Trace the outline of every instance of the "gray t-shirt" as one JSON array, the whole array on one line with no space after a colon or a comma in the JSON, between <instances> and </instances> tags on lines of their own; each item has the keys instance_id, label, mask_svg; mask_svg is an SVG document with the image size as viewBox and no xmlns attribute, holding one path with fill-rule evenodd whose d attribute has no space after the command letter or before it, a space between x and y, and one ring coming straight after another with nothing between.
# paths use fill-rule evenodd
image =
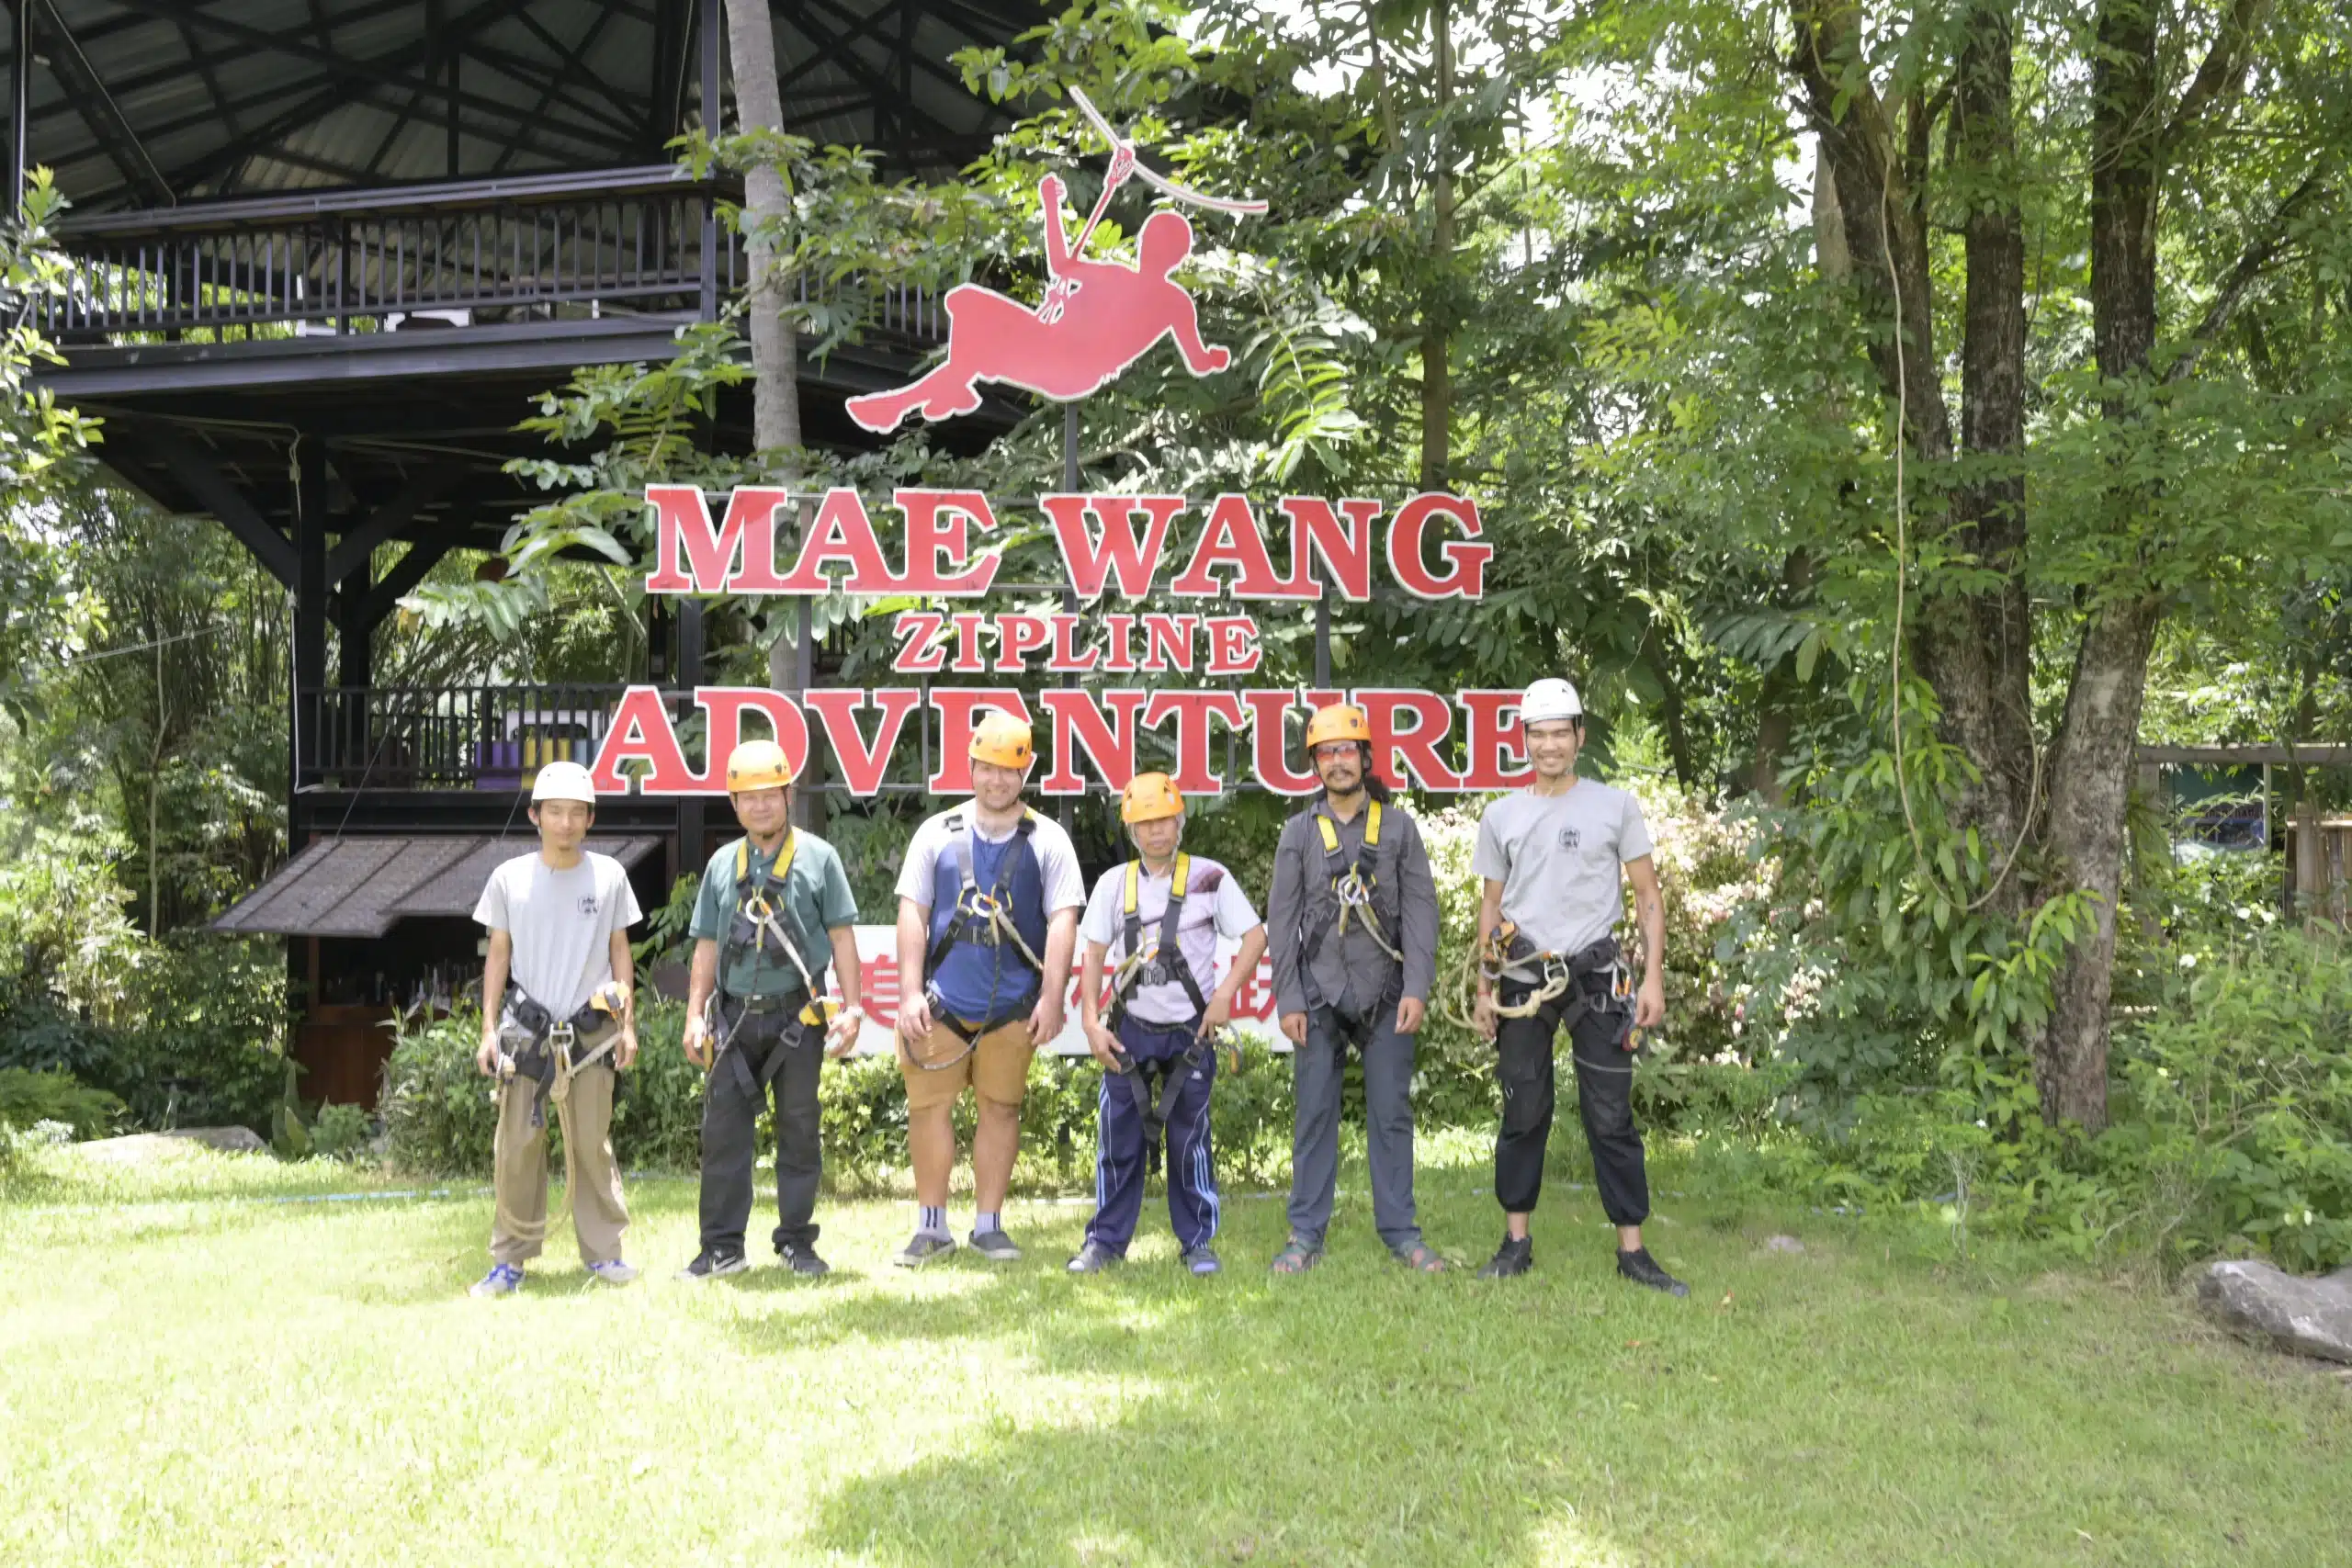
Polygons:
<instances>
[{"instance_id":1,"label":"gray t-shirt","mask_svg":"<svg viewBox=\"0 0 2352 1568\"><path fill-rule=\"evenodd\" d=\"M1592 780L1580 780L1561 795L1541 796L1524 788L1495 801L1483 813L1472 864L1474 875L1503 884L1502 912L1537 949L1570 956L1611 932L1623 913L1620 865L1652 854L1654 847L1636 799L1623 790Z\"/></svg>"},{"instance_id":2,"label":"gray t-shirt","mask_svg":"<svg viewBox=\"0 0 2352 1568\"><path fill-rule=\"evenodd\" d=\"M609 936L637 922L642 916L622 865L610 856L584 852L578 865L560 871L550 868L537 852L504 862L492 874L472 918L490 930L509 931L513 944L510 980L560 1020L583 1008L596 987L612 978Z\"/></svg>"}]
</instances>

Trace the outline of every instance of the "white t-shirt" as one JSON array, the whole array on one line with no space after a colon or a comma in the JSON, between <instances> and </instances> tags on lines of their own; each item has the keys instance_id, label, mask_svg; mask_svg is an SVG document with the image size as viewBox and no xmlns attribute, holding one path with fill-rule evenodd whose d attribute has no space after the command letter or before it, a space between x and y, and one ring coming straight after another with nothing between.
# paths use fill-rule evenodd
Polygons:
<instances>
[{"instance_id":1,"label":"white t-shirt","mask_svg":"<svg viewBox=\"0 0 2352 1568\"><path fill-rule=\"evenodd\" d=\"M950 817L960 817L978 839L990 845L1005 844L1016 834L1017 826L1000 833L989 832L978 824L977 804L968 802L959 808L933 816L922 822L910 841L895 893L930 909L935 898L937 863L950 839L945 824ZM1032 829L1030 843L1038 863L1047 917L1066 908L1081 908L1087 899L1080 863L1070 838L1057 821L1040 814Z\"/></svg>"},{"instance_id":2,"label":"white t-shirt","mask_svg":"<svg viewBox=\"0 0 2352 1568\"><path fill-rule=\"evenodd\" d=\"M1596 781L1581 779L1561 795L1543 796L1522 788L1491 803L1482 816L1472 863L1474 875L1503 884L1502 912L1538 950L1571 956L1611 932L1623 913L1620 865L1651 854L1654 849L1638 802L1629 792Z\"/></svg>"},{"instance_id":3,"label":"white t-shirt","mask_svg":"<svg viewBox=\"0 0 2352 1568\"><path fill-rule=\"evenodd\" d=\"M1238 940L1261 925L1260 918L1235 876L1216 861L1195 855L1190 859L1187 890L1177 932L1179 948L1205 999L1215 988L1217 937ZM1097 881L1080 924L1082 941L1105 944L1113 964L1125 958L1125 864L1109 870ZM1128 999L1128 1011L1141 1022L1173 1026L1191 1022L1194 1010L1180 982L1138 987ZM1166 911L1172 878L1170 874L1141 877L1137 900L1143 947L1149 952Z\"/></svg>"},{"instance_id":4,"label":"white t-shirt","mask_svg":"<svg viewBox=\"0 0 2352 1568\"><path fill-rule=\"evenodd\" d=\"M560 1021L584 1008L595 988L612 978L609 937L642 918L624 868L614 857L584 852L578 865L560 871L550 868L538 852L503 862L491 875L472 918L491 931L506 931L513 940L510 980Z\"/></svg>"}]
</instances>

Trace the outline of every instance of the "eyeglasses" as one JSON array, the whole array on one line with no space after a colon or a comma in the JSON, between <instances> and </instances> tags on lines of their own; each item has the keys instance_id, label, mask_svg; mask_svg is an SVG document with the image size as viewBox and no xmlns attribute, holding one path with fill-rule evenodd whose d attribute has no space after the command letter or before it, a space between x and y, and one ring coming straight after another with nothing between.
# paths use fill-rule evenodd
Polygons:
<instances>
[{"instance_id":1,"label":"eyeglasses","mask_svg":"<svg viewBox=\"0 0 2352 1568\"><path fill-rule=\"evenodd\" d=\"M1314 748L1312 754L1316 761L1329 761L1356 755L1360 743L1350 741L1325 743Z\"/></svg>"}]
</instances>

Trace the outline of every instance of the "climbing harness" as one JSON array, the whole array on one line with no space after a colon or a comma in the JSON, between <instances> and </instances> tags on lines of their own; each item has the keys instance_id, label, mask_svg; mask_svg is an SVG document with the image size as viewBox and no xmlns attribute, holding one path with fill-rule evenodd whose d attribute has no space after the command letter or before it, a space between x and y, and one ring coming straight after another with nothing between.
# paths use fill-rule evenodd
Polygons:
<instances>
[{"instance_id":1,"label":"climbing harness","mask_svg":"<svg viewBox=\"0 0 2352 1568\"><path fill-rule=\"evenodd\" d=\"M532 1126L545 1126L545 1108L550 1098L568 1105L572 1080L581 1070L605 1062L617 1047L625 992L618 981L608 981L595 988L587 1004L568 1018L559 1019L518 986L510 982L503 1009L520 1034L517 1050L500 1053L492 1097L494 1104L508 1083L519 1076L536 1081ZM602 1032L603 1042L574 1059L581 1038Z\"/></svg>"},{"instance_id":2,"label":"climbing harness","mask_svg":"<svg viewBox=\"0 0 2352 1568\"><path fill-rule=\"evenodd\" d=\"M1594 1005L1586 982L1594 976L1602 976L1604 1010L1625 1017L1617 1039L1624 1042L1631 1028L1631 976L1614 937L1603 937L1573 955L1540 951L1520 934L1514 922L1504 920L1491 932L1484 933L1453 973L1444 990L1446 1018L1459 1027L1475 1029L1475 1005L1482 986L1494 993L1492 1006L1498 1019L1532 1018L1563 994L1570 997L1558 1025L1570 1031ZM1503 1000L1504 985L1526 987L1526 994L1514 1003Z\"/></svg>"},{"instance_id":3,"label":"climbing harness","mask_svg":"<svg viewBox=\"0 0 2352 1568\"><path fill-rule=\"evenodd\" d=\"M1119 1064L1116 1070L1143 1119L1146 1160L1152 1158L1183 1080L1212 1058L1226 1031L1197 1033L1210 1007L1182 952L1178 932L1191 876L1191 856L1179 851L1171 868L1168 902L1149 948L1145 947L1140 905L1143 871L1140 860L1129 861L1124 870L1123 903L1125 956L1113 976L1110 1028L1115 1033L1126 1018L1130 998L1142 987L1175 983L1182 988L1193 1015L1179 1024L1149 1027L1195 1032L1191 1044L1177 1057L1153 1062L1135 1062L1123 1048L1114 1053ZM1159 1078L1156 1094L1151 1079Z\"/></svg>"},{"instance_id":4,"label":"climbing harness","mask_svg":"<svg viewBox=\"0 0 2352 1568\"><path fill-rule=\"evenodd\" d=\"M791 911L784 892L797 850L797 829L787 829L786 839L754 886L743 892L750 863L750 840L739 840L736 848L737 909L720 955L720 979L707 1003L706 1022L716 1043L711 1066L715 1077L722 1058L731 1060L736 1082L748 1094L757 1095L780 1069L785 1052L772 1050L756 1078L739 1050L729 1048L745 1018L789 1010L805 1025L830 1026L841 1007L827 998L800 954L797 919ZM725 991L725 973L744 952L765 953L772 937L800 978L803 998L736 996ZM727 1017L727 1003L736 1003L736 1017L730 1024Z\"/></svg>"},{"instance_id":5,"label":"climbing harness","mask_svg":"<svg viewBox=\"0 0 2352 1568\"><path fill-rule=\"evenodd\" d=\"M1367 871L1367 859L1376 858L1383 820L1383 806L1378 800L1367 801L1363 837L1355 856L1329 876L1329 887L1340 909L1335 921L1318 930L1306 946L1306 962L1309 966L1317 960L1324 945L1334 932L1344 935L1352 920L1389 958L1401 964L1406 961L1399 946L1390 939L1379 918L1374 900L1377 878ZM1328 814L1317 807L1310 813L1318 829L1329 867L1341 864L1341 849L1337 826Z\"/></svg>"},{"instance_id":6,"label":"climbing harness","mask_svg":"<svg viewBox=\"0 0 2352 1568\"><path fill-rule=\"evenodd\" d=\"M943 823L948 854L959 886L953 912L926 952L923 967L925 999L933 1019L962 1042L963 1049L938 1060L907 1054L922 1071L940 1071L957 1066L975 1052L986 1028L967 1029L945 1006L931 984L943 962L959 942L988 947L994 957L989 994L993 999L1003 976L1006 947L1011 946L1042 986L1045 964L1018 926L1010 907L1015 853L1024 851L1035 861L1033 837L1039 818L1034 810L1025 808L990 889L979 889L974 874L976 819L967 820L962 811L951 813ZM1013 1012L1026 1012L1037 992L1033 989L1012 1006Z\"/></svg>"},{"instance_id":7,"label":"climbing harness","mask_svg":"<svg viewBox=\"0 0 2352 1568\"><path fill-rule=\"evenodd\" d=\"M1112 1027L1115 1030L1125 1016L1129 997L1143 986L1174 984L1181 986L1194 1014L1183 1026L1197 1029L1209 1006L1182 953L1178 933L1190 878L1190 855L1179 851L1174 859L1167 904L1151 946L1145 948L1139 908L1143 869L1140 860L1127 862L1124 874L1124 958L1113 976Z\"/></svg>"}]
</instances>

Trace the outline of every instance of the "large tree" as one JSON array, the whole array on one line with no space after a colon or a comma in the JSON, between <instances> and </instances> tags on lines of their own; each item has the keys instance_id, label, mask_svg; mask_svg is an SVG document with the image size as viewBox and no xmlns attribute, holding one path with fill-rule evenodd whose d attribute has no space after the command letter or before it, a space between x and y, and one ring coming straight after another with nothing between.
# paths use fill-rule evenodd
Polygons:
<instances>
[{"instance_id":1,"label":"large tree","mask_svg":"<svg viewBox=\"0 0 2352 1568\"><path fill-rule=\"evenodd\" d=\"M1694 468L1710 462L1728 531L1781 552L1797 545L1879 662L1883 732L1919 744L1903 709L1924 681L1944 744L1965 761L1936 808L1984 849L1976 875L1940 865L1914 769L1896 766L1915 891L2017 920L2060 903L2075 918L2038 1004L2017 1016L2045 1117L2096 1129L2106 1121L2108 1014L2133 758L2151 652L2168 616L2222 613L2231 592L2290 592L2342 525L2337 468L2346 408L2341 177L2347 35L2334 7L1950 0L1906 6L1794 0L1782 11L1680 6L1594 32L1635 87L1623 199L1688 245L1667 285L1732 341L1686 350L1649 410ZM1785 267L1792 245L1815 248L1800 219L1758 199L1758 171L1798 164L1811 144L1816 212L1836 214L1809 280ZM2294 377L2256 375L2241 322L2279 313L2297 321ZM1861 403L1840 389L1848 351L1866 368Z\"/></svg>"}]
</instances>

